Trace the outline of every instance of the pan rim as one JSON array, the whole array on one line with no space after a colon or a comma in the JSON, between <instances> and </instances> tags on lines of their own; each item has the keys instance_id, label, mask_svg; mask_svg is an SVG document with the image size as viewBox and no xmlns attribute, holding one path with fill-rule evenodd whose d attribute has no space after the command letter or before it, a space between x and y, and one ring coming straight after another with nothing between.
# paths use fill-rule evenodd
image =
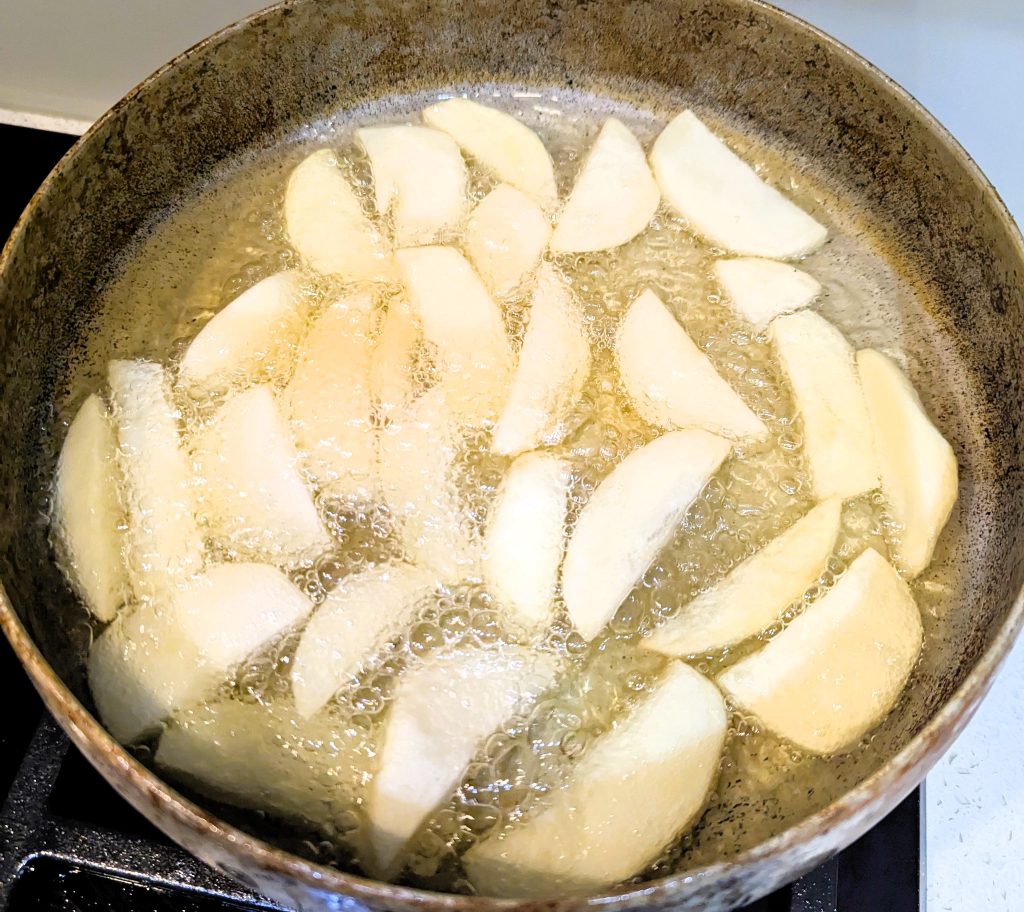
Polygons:
<instances>
[{"instance_id":1,"label":"pan rim","mask_svg":"<svg viewBox=\"0 0 1024 912\"><path fill-rule=\"evenodd\" d=\"M616 910L640 901L668 903L707 893L728 883L730 875L764 864L799 857L808 868L836 850L827 834L843 827L854 835L841 840L845 845L878 820L917 785L940 748L944 752L966 725L988 689L1024 623L1024 588L1018 591L1000 628L961 684L902 750L829 806L730 859L629 887L529 901L443 893L386 883L317 864L280 849L221 820L182 795L118 744L58 677L25 629L0 582L0 625L48 707L76 745L108 780L126 778L132 789L131 803L147 817L145 802L160 806L178 825L214 843L228 859L243 857L265 870L294 880L318 892L337 894L371 904L389 903L401 908L433 908L463 912L519 908L568 910L593 906ZM1024 237L998 192L957 139L905 88L843 43L799 17L762 0L724 0L733 6L757 10L778 23L809 34L860 70L918 118L989 199L1003 231L1024 263ZM308 0L284 0L216 31L156 70L108 110L76 141L35 192L0 253L0 277L5 272L17 241L58 174L111 119L186 58L192 58L263 18L269 18ZM819 856L813 847L821 841Z\"/></svg>"}]
</instances>

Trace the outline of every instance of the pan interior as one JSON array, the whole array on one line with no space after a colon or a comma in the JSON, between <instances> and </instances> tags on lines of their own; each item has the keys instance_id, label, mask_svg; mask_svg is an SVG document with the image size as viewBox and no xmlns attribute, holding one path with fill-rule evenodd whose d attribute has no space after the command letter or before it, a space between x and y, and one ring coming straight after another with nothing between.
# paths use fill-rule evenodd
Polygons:
<instances>
[{"instance_id":1,"label":"pan interior","mask_svg":"<svg viewBox=\"0 0 1024 912\"><path fill-rule=\"evenodd\" d=\"M294 263L279 217L288 170L310 150L327 145L352 150L354 128L369 123L413 121L418 110L443 94L462 92L508 110L537 129L554 155L562 192L567 192L580 158L605 117L612 113L628 124L648 148L666 120L662 110L575 89L505 84L455 87L387 98L307 126L267 146L223 162L211 178L195 184L170 211L158 214L120 255L111 280L98 297L93 320L81 336L61 385L62 391L37 476L45 483L53 456L76 408L87 394L102 387L106 365L111 358L150 357L163 362L181 350L209 315L257 280ZM962 560L966 517L975 509L970 464L961 447L964 481L961 499L931 568L912 585L926 625L922 659L896 711L855 750L828 760L803 753L759 729L755 721L735 713L718 788L699 823L646 872L645 877L691 869L736 855L833 802L906 744L920 726L963 640L957 617L968 581ZM859 347L879 347L901 358L930 411L956 440L963 399L975 411L969 371L934 317L936 302L920 276L880 239L869 219L830 185L828 174L803 158L781 154L760 137L739 131L728 111L701 110L701 114L769 178L830 228L830 242L801 264L826 286L820 309ZM351 832L326 841L276 820L218 803L218 812L260 836L314 860L353 870ZM596 274L624 272L614 257L579 257L564 266L588 309L599 319L614 319ZM480 813L501 813L461 793L448 810L438 835L461 848ZM713 294L708 255L694 265L683 251L666 269L693 269L701 278L675 292L674 305L684 313L701 305L678 297ZM459 889L450 859L420 859L405 881L426 888ZM80 669L91 633L83 611L68 607L70 628L80 634L60 650L72 667ZM261 699L267 656L238 672L231 688L245 699ZM180 779L174 783L188 794L195 783ZM720 665L713 657L700 668L712 672ZM878 508L866 502L864 521ZM149 761L152 752L143 747L139 757ZM642 288L622 288L623 297Z\"/></svg>"}]
</instances>

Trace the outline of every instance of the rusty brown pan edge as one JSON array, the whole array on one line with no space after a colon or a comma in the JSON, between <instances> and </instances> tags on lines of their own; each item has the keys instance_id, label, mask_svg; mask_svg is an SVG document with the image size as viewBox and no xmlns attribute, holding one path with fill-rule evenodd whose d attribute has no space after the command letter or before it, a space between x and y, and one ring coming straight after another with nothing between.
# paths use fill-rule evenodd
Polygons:
<instances>
[{"instance_id":1,"label":"rusty brown pan edge","mask_svg":"<svg viewBox=\"0 0 1024 912\"><path fill-rule=\"evenodd\" d=\"M0 582L0 625L50 712L100 774L140 812L189 850L226 873L252 883L238 862L250 862L276 882L279 896L289 880L320 895L333 894L393 908L467 910L527 908L565 910L594 906L616 909L638 904L665 905L705 898L717 909L716 894L734 889L735 901L745 901L771 891L856 839L898 804L914 788L965 727L988 690L1024 623L1024 588L1018 593L999 631L960 686L902 751L831 805L772 838L726 861L644 883L630 889L528 902L440 893L383 883L316 864L279 849L217 819L170 787L117 743L64 684L32 641ZM1000 225L1024 262L1024 237L997 191L957 139L908 91L843 43L800 18L761 0L746 0L751 6L814 35L819 41L860 68L882 90L910 109L992 201ZM84 133L45 179L18 220L0 255L1 275L17 238L54 178L103 124L179 63L263 17L302 1L285 0L213 33L167 63L133 88ZM760 869L764 882L753 892L739 883L754 869Z\"/></svg>"}]
</instances>

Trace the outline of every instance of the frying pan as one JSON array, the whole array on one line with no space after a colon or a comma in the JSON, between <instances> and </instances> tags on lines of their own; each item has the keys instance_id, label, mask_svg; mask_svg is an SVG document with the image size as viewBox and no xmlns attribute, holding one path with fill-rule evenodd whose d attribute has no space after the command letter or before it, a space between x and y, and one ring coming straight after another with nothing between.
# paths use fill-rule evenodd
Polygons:
<instances>
[{"instance_id":1,"label":"frying pan","mask_svg":"<svg viewBox=\"0 0 1024 912\"><path fill-rule=\"evenodd\" d=\"M1022 343L1024 334L1024 244L993 188L947 132L904 91L836 41L766 4L738 0L294 0L221 31L154 74L98 121L49 176L17 225L0 262L0 411L6 451L0 466L0 577L4 586L0 623L47 705L83 753L126 799L183 847L257 891L303 910L373 909L475 912L516 906L552 909L725 909L745 904L802 874L858 837L914 788L971 717L1021 624L1024 544ZM961 469L960 501L937 571L950 591L904 699L873 740L874 767L841 773L835 801L730 858L603 894L520 904L377 883L293 856L230 825L179 794L113 742L92 715L81 668L88 641L79 608L55 566L47 538L46 493L59 443L46 433L69 372L95 319L95 297L118 273L135 239L226 163L288 139L336 112L388 110L389 100L409 93L440 92L485 83L597 95L667 114L687 106L712 112L733 130L769 144L837 194L848 220L917 292L892 326L932 415L954 446Z\"/></svg>"}]
</instances>

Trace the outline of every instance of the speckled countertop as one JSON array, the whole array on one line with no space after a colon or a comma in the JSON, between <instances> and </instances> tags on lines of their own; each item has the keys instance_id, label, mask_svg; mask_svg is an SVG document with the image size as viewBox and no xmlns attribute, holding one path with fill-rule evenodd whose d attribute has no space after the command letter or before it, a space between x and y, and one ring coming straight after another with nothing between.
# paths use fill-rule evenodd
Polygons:
<instances>
[{"instance_id":1,"label":"speckled countertop","mask_svg":"<svg viewBox=\"0 0 1024 912\"><path fill-rule=\"evenodd\" d=\"M905 86L955 134L994 183L1020 222L1024 217L1024 4L1017 0L780 0L778 4L843 40ZM77 133L150 71L211 31L267 4L258 0L180 0L170 5L161 0L89 0L3 0L0 4L0 121ZM929 912L1002 912L1021 907L1024 886L1024 640L1011 655L978 715L928 778L926 789L926 895Z\"/></svg>"}]
</instances>

